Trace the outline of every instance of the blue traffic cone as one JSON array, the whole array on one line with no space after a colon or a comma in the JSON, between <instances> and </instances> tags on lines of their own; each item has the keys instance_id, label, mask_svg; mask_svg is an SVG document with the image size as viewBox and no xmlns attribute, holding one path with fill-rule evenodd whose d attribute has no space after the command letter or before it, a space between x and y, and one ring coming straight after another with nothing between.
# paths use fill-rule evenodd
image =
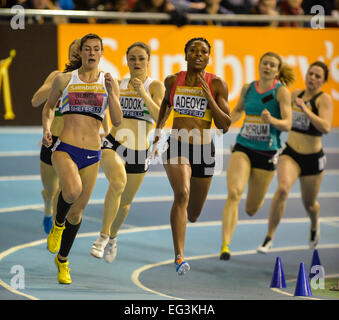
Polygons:
<instances>
[{"instance_id":1,"label":"blue traffic cone","mask_svg":"<svg viewBox=\"0 0 339 320\"><path fill-rule=\"evenodd\" d=\"M270 286L272 288L286 288L285 276L284 275L281 259L280 257L277 257L273 274Z\"/></svg>"},{"instance_id":2,"label":"blue traffic cone","mask_svg":"<svg viewBox=\"0 0 339 320\"><path fill-rule=\"evenodd\" d=\"M320 258L319 257L318 250L315 249L313 253L313 254L310 270L309 274L309 278L312 279L317 273L318 272L313 272L312 274L312 267L317 265L320 266L321 266Z\"/></svg>"},{"instance_id":3,"label":"blue traffic cone","mask_svg":"<svg viewBox=\"0 0 339 320\"><path fill-rule=\"evenodd\" d=\"M295 290L294 295L295 296L312 296L312 292L310 286L306 272L305 266L303 262L301 262L300 265L297 281Z\"/></svg>"}]
</instances>

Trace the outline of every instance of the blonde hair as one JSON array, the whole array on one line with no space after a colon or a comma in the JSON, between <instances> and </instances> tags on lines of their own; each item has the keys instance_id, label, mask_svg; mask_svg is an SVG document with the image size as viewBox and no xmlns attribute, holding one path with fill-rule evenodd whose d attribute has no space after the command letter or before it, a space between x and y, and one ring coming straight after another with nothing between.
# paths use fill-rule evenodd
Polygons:
<instances>
[{"instance_id":1,"label":"blonde hair","mask_svg":"<svg viewBox=\"0 0 339 320\"><path fill-rule=\"evenodd\" d=\"M279 72L278 77L277 77L280 82L287 87L294 83L296 79L296 75L292 67L287 64L288 63L283 62L282 58L277 54L273 52L267 52L260 57L260 62L266 56L270 56L276 58L279 62L278 68Z\"/></svg>"}]
</instances>

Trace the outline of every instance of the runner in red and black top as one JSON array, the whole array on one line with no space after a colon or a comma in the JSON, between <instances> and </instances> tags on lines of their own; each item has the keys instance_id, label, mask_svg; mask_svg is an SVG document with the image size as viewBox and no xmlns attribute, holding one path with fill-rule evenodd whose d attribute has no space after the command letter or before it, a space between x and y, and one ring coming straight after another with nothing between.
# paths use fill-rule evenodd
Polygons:
<instances>
[{"instance_id":1,"label":"runner in red and black top","mask_svg":"<svg viewBox=\"0 0 339 320\"><path fill-rule=\"evenodd\" d=\"M211 73L207 73L205 69L209 61L210 51L210 45L205 38L193 38L186 43L185 50L185 58L187 62L187 72L181 72L168 76L165 80L166 93L161 106L155 134L153 150L156 150L156 146L161 134L161 130L164 126L172 108L174 109L174 119L171 134L167 142L169 147L162 156L166 172L174 192L174 200L171 211L171 223L174 247L176 270L180 276L191 269L183 256L187 218L192 222L196 221L200 215L209 190L214 168L214 147L210 129L213 118L216 127L226 133L231 123L228 101L228 87L224 80Z\"/></svg>"}]
</instances>

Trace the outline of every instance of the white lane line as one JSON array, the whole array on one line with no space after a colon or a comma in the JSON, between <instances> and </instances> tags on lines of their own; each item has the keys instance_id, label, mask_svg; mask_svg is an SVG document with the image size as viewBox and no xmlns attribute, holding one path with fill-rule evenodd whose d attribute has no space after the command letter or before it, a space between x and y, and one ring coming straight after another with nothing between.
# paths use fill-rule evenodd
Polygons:
<instances>
[{"instance_id":1,"label":"white lane line","mask_svg":"<svg viewBox=\"0 0 339 320\"><path fill-rule=\"evenodd\" d=\"M42 127L43 126L27 126L29 127L21 126L11 127L7 126L9 127L4 127L0 128L0 134L37 134L35 133L42 135L43 130Z\"/></svg>"},{"instance_id":2,"label":"white lane line","mask_svg":"<svg viewBox=\"0 0 339 320\"><path fill-rule=\"evenodd\" d=\"M43 204L32 204L30 205L25 205L12 207L0 208L0 213L14 212L18 211L35 210L39 210L43 209ZM173 196L159 196L157 197L136 197L132 202L139 203L145 203L164 202L168 202L173 201ZM318 198L320 199L339 198L339 192L322 192L318 194ZM215 195L211 194L207 196L207 200L226 200L228 194L217 194ZM104 199L93 199L89 201L89 204L104 204ZM301 193L289 193L289 199L297 199L301 198ZM272 199L274 194L272 193L267 193L264 199ZM246 199L247 195L246 193L242 195L242 199Z\"/></svg>"},{"instance_id":3,"label":"white lane line","mask_svg":"<svg viewBox=\"0 0 339 320\"><path fill-rule=\"evenodd\" d=\"M37 181L41 180L41 178L40 174L36 174L32 175L16 175L4 176L0 176L0 182L13 181ZM145 179L150 178L158 178L167 177L166 172L164 171L154 171L152 172L148 172L145 177ZM329 169L324 171L324 176L328 176L339 175L339 169ZM98 179L106 179L106 178L103 172L98 173ZM226 176L227 171L223 171L219 174L213 176L215 177Z\"/></svg>"},{"instance_id":4,"label":"white lane line","mask_svg":"<svg viewBox=\"0 0 339 320\"><path fill-rule=\"evenodd\" d=\"M132 274L131 279L137 286L146 291L161 296L178 300L184 300L184 299L167 295L159 291L154 290L147 287L140 282L139 278L141 273L150 269L153 268L165 265L173 264L173 259L163 261L146 265L135 270ZM301 250L308 250L310 246L286 246L288 247L272 248L269 252L281 252ZM212 254L188 257L184 260L199 260L211 258L216 258L220 255L219 254ZM246 251L238 251L232 252L232 256L236 256L257 254L257 250L248 250ZM328 249L339 248L339 244L328 244L326 245L318 245L317 248L322 249ZM272 291L275 291L282 294L294 296L290 294L278 289ZM302 298L313 300L320 300L322 299L310 297L304 297Z\"/></svg>"},{"instance_id":5,"label":"white lane line","mask_svg":"<svg viewBox=\"0 0 339 320\"><path fill-rule=\"evenodd\" d=\"M141 273L151 268L172 263L173 263L173 259L172 259L152 264L146 265L133 271L131 278L134 283L143 290L168 298L179 300L184 300L184 299L167 295L157 291L148 288L139 281L139 277ZM46 239L42 239L20 245L15 246L0 253L0 262L6 257L20 250L44 244L46 243ZM159 226L137 227L135 228L120 230L119 234L125 234L141 232L164 230L168 230L172 227L169 225L161 225ZM2 280L0 278L0 285L11 292L28 298L34 300L39 300L39 298L24 293L13 288ZM286 246L288 247L272 248L270 252L278 252L298 250L307 250L309 246ZM188 227L200 227L220 225L222 222L200 222L193 224L188 224ZM211 258L216 257L220 254L213 254L187 257L187 260L194 260ZM236 251L231 254L234 256L256 254L256 250L248 250L244 251ZM94 237L98 235L98 232L90 232L88 233L79 233L76 238ZM339 244L328 244L324 245L318 245L318 249L339 248ZM286 219L282 223L289 221L290 222L303 222L308 219ZM339 217L328 217L326 218L320 218L323 220L339 220ZM247 224L253 222L253 220L246 220L248 221L241 220L238 224ZM266 219L261 219L262 221L266 223Z\"/></svg>"},{"instance_id":6,"label":"white lane line","mask_svg":"<svg viewBox=\"0 0 339 320\"><path fill-rule=\"evenodd\" d=\"M33 210L39 210L43 208L45 206L42 204L35 204L33 205L26 205L13 207L3 208L0 209L0 213L7 213L20 211Z\"/></svg>"},{"instance_id":7,"label":"white lane line","mask_svg":"<svg viewBox=\"0 0 339 320\"><path fill-rule=\"evenodd\" d=\"M38 151L30 150L26 150L28 151L4 151L0 152L0 157L14 157L31 156L36 156L40 155L40 150Z\"/></svg>"}]
</instances>

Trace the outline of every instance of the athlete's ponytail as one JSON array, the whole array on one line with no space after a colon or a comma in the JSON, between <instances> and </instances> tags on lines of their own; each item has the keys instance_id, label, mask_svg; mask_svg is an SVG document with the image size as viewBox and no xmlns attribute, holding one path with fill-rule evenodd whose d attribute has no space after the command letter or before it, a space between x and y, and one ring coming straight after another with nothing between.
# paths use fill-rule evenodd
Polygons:
<instances>
[{"instance_id":1,"label":"athlete's ponytail","mask_svg":"<svg viewBox=\"0 0 339 320\"><path fill-rule=\"evenodd\" d=\"M69 61L69 63L65 65L65 68L63 72L65 73L73 71L80 68L82 65L82 61L80 57L78 58L80 59L77 59Z\"/></svg>"},{"instance_id":2,"label":"athlete's ponytail","mask_svg":"<svg viewBox=\"0 0 339 320\"><path fill-rule=\"evenodd\" d=\"M278 78L281 83L288 87L296 81L296 75L292 67L287 64L288 63L282 62L279 73Z\"/></svg>"},{"instance_id":3,"label":"athlete's ponytail","mask_svg":"<svg viewBox=\"0 0 339 320\"><path fill-rule=\"evenodd\" d=\"M64 73L70 72L72 71L80 68L82 64L81 58L79 53L80 49L80 39L76 39L70 44L69 49L69 63L65 65ZM75 46L73 51L72 52L72 47Z\"/></svg>"}]
</instances>

